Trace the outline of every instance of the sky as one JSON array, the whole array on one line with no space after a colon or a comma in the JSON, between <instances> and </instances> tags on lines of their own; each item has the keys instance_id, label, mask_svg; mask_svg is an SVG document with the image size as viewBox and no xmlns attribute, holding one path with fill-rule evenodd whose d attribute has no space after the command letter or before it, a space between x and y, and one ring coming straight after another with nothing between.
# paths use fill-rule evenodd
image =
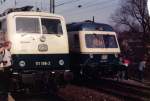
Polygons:
<instances>
[{"instance_id":1,"label":"sky","mask_svg":"<svg viewBox=\"0 0 150 101\"><path fill-rule=\"evenodd\" d=\"M150 13L150 0L148 0L148 5L149 15Z\"/></svg>"},{"instance_id":2,"label":"sky","mask_svg":"<svg viewBox=\"0 0 150 101\"><path fill-rule=\"evenodd\" d=\"M55 8L56 12L54 13L61 15L63 15L66 20L67 23L74 22L76 22L88 20L92 20L92 18L94 15L96 23L97 22L106 23L108 24L111 23L111 16L116 10L119 6L120 0L55 0L56 10ZM27 5L32 5L36 7L38 7L44 11L49 12L49 1L51 0L4 0L6 1L1 4L0 5L0 12L1 12L8 8L13 7L19 7ZM0 0L0 1L4 1L2 0Z\"/></svg>"}]
</instances>

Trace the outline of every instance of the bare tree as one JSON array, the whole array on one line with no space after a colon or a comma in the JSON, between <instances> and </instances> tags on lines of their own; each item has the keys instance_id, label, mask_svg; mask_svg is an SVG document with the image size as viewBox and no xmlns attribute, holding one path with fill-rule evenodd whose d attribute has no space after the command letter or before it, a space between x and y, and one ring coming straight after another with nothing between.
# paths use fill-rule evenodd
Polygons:
<instances>
[{"instance_id":1,"label":"bare tree","mask_svg":"<svg viewBox=\"0 0 150 101\"><path fill-rule=\"evenodd\" d=\"M150 18L148 14L147 4L147 0L122 0L123 4L122 3L120 9L117 10L115 14L112 15L112 20L115 24L115 26L124 26L120 29L127 28L123 30L126 31L133 32L137 33L139 32L143 33L140 35L142 36L141 40L142 40L145 52L149 51L148 50L147 47L146 47L149 40L150 28Z\"/></svg>"},{"instance_id":2,"label":"bare tree","mask_svg":"<svg viewBox=\"0 0 150 101\"><path fill-rule=\"evenodd\" d=\"M147 4L147 0L126 0L124 4L122 4L121 8L117 10L115 14L112 15L112 19L115 24L118 25L123 25L128 27L130 31L135 32L143 32L144 34L148 32L150 32L150 19L148 15Z\"/></svg>"},{"instance_id":3,"label":"bare tree","mask_svg":"<svg viewBox=\"0 0 150 101\"><path fill-rule=\"evenodd\" d=\"M112 17L113 22L114 22L116 27L123 27L120 29L127 31L128 30L132 30L134 32L140 31L138 30L139 29L134 26L135 25L139 25L139 23L132 18L132 17L128 15L128 11L126 10L129 9L125 6L121 6L123 7L118 10L117 11ZM125 26L125 30L124 28Z\"/></svg>"}]
</instances>

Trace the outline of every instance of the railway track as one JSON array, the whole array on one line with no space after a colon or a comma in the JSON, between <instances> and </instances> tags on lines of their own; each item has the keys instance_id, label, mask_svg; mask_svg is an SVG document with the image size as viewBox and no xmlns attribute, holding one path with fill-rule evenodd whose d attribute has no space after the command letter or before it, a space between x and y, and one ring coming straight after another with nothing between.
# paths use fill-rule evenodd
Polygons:
<instances>
[{"instance_id":1,"label":"railway track","mask_svg":"<svg viewBox=\"0 0 150 101\"><path fill-rule=\"evenodd\" d=\"M49 95L45 94L14 94L13 97L15 100L16 101L65 101L63 99L56 95L52 94Z\"/></svg>"},{"instance_id":2,"label":"railway track","mask_svg":"<svg viewBox=\"0 0 150 101\"><path fill-rule=\"evenodd\" d=\"M91 81L84 81L76 82L72 84L68 85L65 86L67 87L62 88L60 92L56 95L52 94L53 95L41 94L25 94L27 95L21 94L13 94L13 96L15 99L15 101L100 101L105 99L108 101L150 101L150 88L149 86L141 85L136 85L131 83L125 82L116 81L109 79L99 79L101 80Z\"/></svg>"},{"instance_id":3,"label":"railway track","mask_svg":"<svg viewBox=\"0 0 150 101\"><path fill-rule=\"evenodd\" d=\"M137 85L134 85L122 82L112 80L104 79L100 79L102 80L93 81L89 81L83 82L81 83L83 84L79 83L79 86L84 86L89 88L92 89L96 90L96 91L105 93L111 95L115 96L123 100L128 101L150 101L150 87Z\"/></svg>"}]
</instances>

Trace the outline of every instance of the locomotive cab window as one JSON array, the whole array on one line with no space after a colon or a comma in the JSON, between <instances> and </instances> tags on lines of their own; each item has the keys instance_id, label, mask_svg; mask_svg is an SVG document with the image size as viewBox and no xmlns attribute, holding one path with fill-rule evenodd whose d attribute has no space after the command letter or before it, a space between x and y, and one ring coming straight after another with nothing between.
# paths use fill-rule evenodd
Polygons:
<instances>
[{"instance_id":1,"label":"locomotive cab window","mask_svg":"<svg viewBox=\"0 0 150 101\"><path fill-rule=\"evenodd\" d=\"M61 21L58 19L51 19L43 18L41 19L42 27L42 33L45 34L62 34L63 33L62 30Z\"/></svg>"},{"instance_id":2,"label":"locomotive cab window","mask_svg":"<svg viewBox=\"0 0 150 101\"><path fill-rule=\"evenodd\" d=\"M16 32L19 33L40 33L40 28L39 25L40 27L39 20L38 18L29 18L17 17L16 20Z\"/></svg>"},{"instance_id":3,"label":"locomotive cab window","mask_svg":"<svg viewBox=\"0 0 150 101\"><path fill-rule=\"evenodd\" d=\"M103 36L101 35L93 34L89 34L85 36L86 42L86 46L89 48L104 48Z\"/></svg>"},{"instance_id":4,"label":"locomotive cab window","mask_svg":"<svg viewBox=\"0 0 150 101\"><path fill-rule=\"evenodd\" d=\"M104 35L103 38L104 36L105 47L108 48L118 48L116 39L114 35Z\"/></svg>"},{"instance_id":5,"label":"locomotive cab window","mask_svg":"<svg viewBox=\"0 0 150 101\"><path fill-rule=\"evenodd\" d=\"M87 34L86 36L85 34L86 47L89 48L118 48L117 42L115 36L113 35L108 35L94 34Z\"/></svg>"}]
</instances>

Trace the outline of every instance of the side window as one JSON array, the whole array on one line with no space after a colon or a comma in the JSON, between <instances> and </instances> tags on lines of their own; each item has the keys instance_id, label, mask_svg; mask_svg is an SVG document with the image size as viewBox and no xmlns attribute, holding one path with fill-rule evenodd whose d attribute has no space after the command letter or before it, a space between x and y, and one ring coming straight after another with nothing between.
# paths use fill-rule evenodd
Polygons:
<instances>
[{"instance_id":1,"label":"side window","mask_svg":"<svg viewBox=\"0 0 150 101\"><path fill-rule=\"evenodd\" d=\"M6 33L7 31L7 26L6 19L5 19L4 20L3 19L1 24L2 28L2 31Z\"/></svg>"},{"instance_id":2,"label":"side window","mask_svg":"<svg viewBox=\"0 0 150 101\"><path fill-rule=\"evenodd\" d=\"M4 33L2 21L0 21L0 48L2 46L5 39L5 34Z\"/></svg>"},{"instance_id":3,"label":"side window","mask_svg":"<svg viewBox=\"0 0 150 101\"><path fill-rule=\"evenodd\" d=\"M0 32L7 32L7 28L6 19L2 20L0 22Z\"/></svg>"}]
</instances>

